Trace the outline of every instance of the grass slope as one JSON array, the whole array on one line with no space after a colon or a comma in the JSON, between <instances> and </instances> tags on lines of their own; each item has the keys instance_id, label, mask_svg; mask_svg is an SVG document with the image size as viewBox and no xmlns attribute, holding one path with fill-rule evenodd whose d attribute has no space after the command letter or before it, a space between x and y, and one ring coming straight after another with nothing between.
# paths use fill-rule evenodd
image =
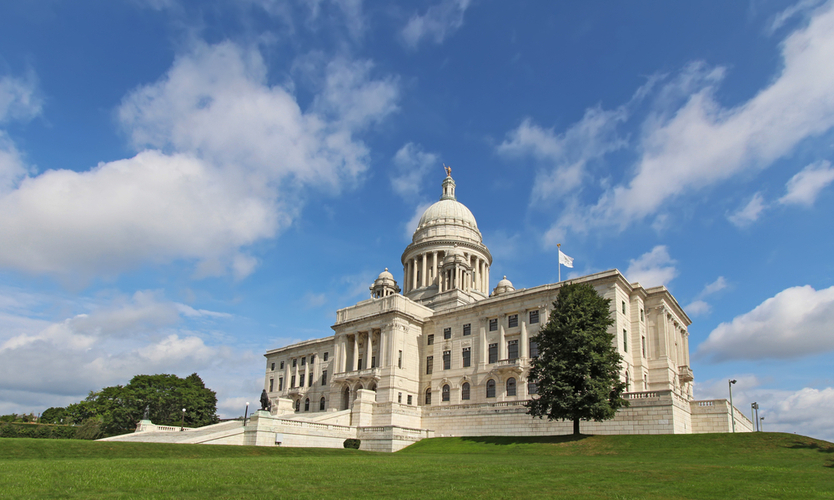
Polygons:
<instances>
[{"instance_id":1,"label":"grass slope","mask_svg":"<svg viewBox=\"0 0 834 500\"><path fill-rule=\"evenodd\" d=\"M426 439L394 455L345 450L161 444L22 439L0 439L0 498L473 498L608 498L612 499L741 498L834 498L834 444L790 434L759 433L649 436L605 436L526 438L492 437Z\"/></svg>"}]
</instances>

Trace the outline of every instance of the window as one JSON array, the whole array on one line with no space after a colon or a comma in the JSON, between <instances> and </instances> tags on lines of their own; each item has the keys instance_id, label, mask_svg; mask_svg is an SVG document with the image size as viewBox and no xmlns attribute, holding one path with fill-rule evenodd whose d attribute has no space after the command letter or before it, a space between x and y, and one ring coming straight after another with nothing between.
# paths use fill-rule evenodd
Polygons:
<instances>
[{"instance_id":1,"label":"window","mask_svg":"<svg viewBox=\"0 0 834 500\"><path fill-rule=\"evenodd\" d=\"M534 340L530 340L530 346L529 350L531 359L532 358L536 358L539 356L539 352L537 342Z\"/></svg>"},{"instance_id":2,"label":"window","mask_svg":"<svg viewBox=\"0 0 834 500\"><path fill-rule=\"evenodd\" d=\"M283 378L279 378L278 390L281 391L283 390Z\"/></svg>"},{"instance_id":3,"label":"window","mask_svg":"<svg viewBox=\"0 0 834 500\"><path fill-rule=\"evenodd\" d=\"M297 359L293 359L292 362L292 366L294 369L297 365L297 361L298 361Z\"/></svg>"},{"instance_id":4,"label":"window","mask_svg":"<svg viewBox=\"0 0 834 500\"><path fill-rule=\"evenodd\" d=\"M402 403L402 393L400 392L398 392L398 403Z\"/></svg>"},{"instance_id":5,"label":"window","mask_svg":"<svg viewBox=\"0 0 834 500\"><path fill-rule=\"evenodd\" d=\"M295 405L295 410L297 413L300 409L300 404L301 400L299 399L300 400L296 400Z\"/></svg>"},{"instance_id":6,"label":"window","mask_svg":"<svg viewBox=\"0 0 834 500\"><path fill-rule=\"evenodd\" d=\"M471 349L470 347L466 347L462 349L463 368L464 367L470 367L471 365Z\"/></svg>"},{"instance_id":7,"label":"window","mask_svg":"<svg viewBox=\"0 0 834 500\"><path fill-rule=\"evenodd\" d=\"M498 354L498 344L496 343L492 343L494 344L489 344L489 348L488 352L489 358L489 363L493 363L497 362Z\"/></svg>"},{"instance_id":8,"label":"window","mask_svg":"<svg viewBox=\"0 0 834 500\"><path fill-rule=\"evenodd\" d=\"M301 360L301 366L305 366L306 364L306 357L302 357Z\"/></svg>"},{"instance_id":9,"label":"window","mask_svg":"<svg viewBox=\"0 0 834 500\"><path fill-rule=\"evenodd\" d=\"M645 336L641 336L641 345L642 357L646 358L646 341Z\"/></svg>"},{"instance_id":10,"label":"window","mask_svg":"<svg viewBox=\"0 0 834 500\"><path fill-rule=\"evenodd\" d=\"M402 354L402 350L399 350L398 362L398 366L401 370L402 369L403 363L402 364L403 359Z\"/></svg>"},{"instance_id":11,"label":"window","mask_svg":"<svg viewBox=\"0 0 834 500\"><path fill-rule=\"evenodd\" d=\"M327 362L329 357L329 353L327 352L326 351L323 355L323 361Z\"/></svg>"},{"instance_id":12,"label":"window","mask_svg":"<svg viewBox=\"0 0 834 500\"><path fill-rule=\"evenodd\" d=\"M462 385L461 390L461 399L464 400L470 400L470 383L466 382Z\"/></svg>"},{"instance_id":13,"label":"window","mask_svg":"<svg viewBox=\"0 0 834 500\"><path fill-rule=\"evenodd\" d=\"M427 336L427 345L433 345L434 343L434 336L435 335L431 334Z\"/></svg>"},{"instance_id":14,"label":"window","mask_svg":"<svg viewBox=\"0 0 834 500\"><path fill-rule=\"evenodd\" d=\"M442 402L446 402L450 401L450 388L448 384L447 384L442 387Z\"/></svg>"},{"instance_id":15,"label":"window","mask_svg":"<svg viewBox=\"0 0 834 500\"><path fill-rule=\"evenodd\" d=\"M507 396L516 396L516 382L515 378L512 378L512 377L507 380L506 385L506 390Z\"/></svg>"},{"instance_id":16,"label":"window","mask_svg":"<svg viewBox=\"0 0 834 500\"><path fill-rule=\"evenodd\" d=\"M412 395L408 395L407 398L407 403L408 405L412 405Z\"/></svg>"},{"instance_id":17,"label":"window","mask_svg":"<svg viewBox=\"0 0 834 500\"><path fill-rule=\"evenodd\" d=\"M643 322L645 318L644 317L644 309L641 308L640 311L640 321Z\"/></svg>"},{"instance_id":18,"label":"window","mask_svg":"<svg viewBox=\"0 0 834 500\"><path fill-rule=\"evenodd\" d=\"M486 388L486 397L489 398L494 398L495 396L495 381L491 379L487 381Z\"/></svg>"},{"instance_id":19,"label":"window","mask_svg":"<svg viewBox=\"0 0 834 500\"><path fill-rule=\"evenodd\" d=\"M296 379L295 375L292 375L291 378L290 384L290 388L295 388L296 383Z\"/></svg>"},{"instance_id":20,"label":"window","mask_svg":"<svg viewBox=\"0 0 834 500\"><path fill-rule=\"evenodd\" d=\"M443 354L443 368L444 370L448 370L450 369L451 359L451 351L444 351Z\"/></svg>"},{"instance_id":21,"label":"window","mask_svg":"<svg viewBox=\"0 0 834 500\"><path fill-rule=\"evenodd\" d=\"M508 317L508 327L511 328L518 327L518 314L513 314Z\"/></svg>"},{"instance_id":22,"label":"window","mask_svg":"<svg viewBox=\"0 0 834 500\"><path fill-rule=\"evenodd\" d=\"M269 380L269 387L268 392L273 392L273 389L274 381L271 377Z\"/></svg>"},{"instance_id":23,"label":"window","mask_svg":"<svg viewBox=\"0 0 834 500\"><path fill-rule=\"evenodd\" d=\"M327 370L323 370L322 373L321 380L321 384L322 386L326 386L327 382Z\"/></svg>"},{"instance_id":24,"label":"window","mask_svg":"<svg viewBox=\"0 0 834 500\"><path fill-rule=\"evenodd\" d=\"M471 324L467 324L463 325L463 336L467 336L471 335Z\"/></svg>"},{"instance_id":25,"label":"window","mask_svg":"<svg viewBox=\"0 0 834 500\"><path fill-rule=\"evenodd\" d=\"M313 365L315 360L315 354L314 354L310 356L310 364Z\"/></svg>"},{"instance_id":26,"label":"window","mask_svg":"<svg viewBox=\"0 0 834 500\"><path fill-rule=\"evenodd\" d=\"M489 320L489 331L497 331L498 322L497 318L494 318Z\"/></svg>"},{"instance_id":27,"label":"window","mask_svg":"<svg viewBox=\"0 0 834 500\"><path fill-rule=\"evenodd\" d=\"M433 370L433 356L428 356L426 359L426 374L432 374Z\"/></svg>"},{"instance_id":28,"label":"window","mask_svg":"<svg viewBox=\"0 0 834 500\"><path fill-rule=\"evenodd\" d=\"M305 381L305 377L302 373L299 378L299 385L300 387L304 387Z\"/></svg>"},{"instance_id":29,"label":"window","mask_svg":"<svg viewBox=\"0 0 834 500\"><path fill-rule=\"evenodd\" d=\"M309 373L308 386L312 387L314 383L314 375L313 373Z\"/></svg>"},{"instance_id":30,"label":"window","mask_svg":"<svg viewBox=\"0 0 834 500\"><path fill-rule=\"evenodd\" d=\"M623 348L624 352L628 352L628 343L627 336L628 334L626 329L623 329Z\"/></svg>"},{"instance_id":31,"label":"window","mask_svg":"<svg viewBox=\"0 0 834 500\"><path fill-rule=\"evenodd\" d=\"M538 310L534 310L529 312L529 323L531 324L535 324L539 323L539 312Z\"/></svg>"},{"instance_id":32,"label":"window","mask_svg":"<svg viewBox=\"0 0 834 500\"><path fill-rule=\"evenodd\" d=\"M376 360L375 356L372 356L371 361L371 368L376 368Z\"/></svg>"},{"instance_id":33,"label":"window","mask_svg":"<svg viewBox=\"0 0 834 500\"><path fill-rule=\"evenodd\" d=\"M275 369L275 363L273 363L275 362L271 363L271 371L274 371Z\"/></svg>"},{"instance_id":34,"label":"window","mask_svg":"<svg viewBox=\"0 0 834 500\"><path fill-rule=\"evenodd\" d=\"M310 401L308 397L306 400L305 398L305 404L304 411L309 411L310 407Z\"/></svg>"},{"instance_id":35,"label":"window","mask_svg":"<svg viewBox=\"0 0 834 500\"><path fill-rule=\"evenodd\" d=\"M448 328L444 328L444 334L443 332L444 338L445 339L451 339L451 329L450 327Z\"/></svg>"},{"instance_id":36,"label":"window","mask_svg":"<svg viewBox=\"0 0 834 500\"><path fill-rule=\"evenodd\" d=\"M322 411L324 411L326 407L326 402L325 397L322 397L320 400L319 410Z\"/></svg>"},{"instance_id":37,"label":"window","mask_svg":"<svg viewBox=\"0 0 834 500\"><path fill-rule=\"evenodd\" d=\"M280 364L280 369L283 370L284 368L284 361L281 361Z\"/></svg>"},{"instance_id":38,"label":"window","mask_svg":"<svg viewBox=\"0 0 834 500\"><path fill-rule=\"evenodd\" d=\"M622 313L625 314L626 314L626 305L625 301L621 301L621 305Z\"/></svg>"},{"instance_id":39,"label":"window","mask_svg":"<svg viewBox=\"0 0 834 500\"><path fill-rule=\"evenodd\" d=\"M514 340L508 341L508 359L513 360L518 358L518 339Z\"/></svg>"},{"instance_id":40,"label":"window","mask_svg":"<svg viewBox=\"0 0 834 500\"><path fill-rule=\"evenodd\" d=\"M630 379L628 371L626 371L625 374L625 382L626 386L625 388L626 392L629 392L630 390Z\"/></svg>"},{"instance_id":41,"label":"window","mask_svg":"<svg viewBox=\"0 0 834 500\"><path fill-rule=\"evenodd\" d=\"M528 382L527 386L528 388L528 393L529 395L533 395L537 394L537 384L534 382Z\"/></svg>"},{"instance_id":42,"label":"window","mask_svg":"<svg viewBox=\"0 0 834 500\"><path fill-rule=\"evenodd\" d=\"M430 405L431 403L431 388L427 388L426 390L425 397L425 403L426 405Z\"/></svg>"},{"instance_id":43,"label":"window","mask_svg":"<svg viewBox=\"0 0 834 500\"><path fill-rule=\"evenodd\" d=\"M646 391L648 390L648 382L647 375L644 374L643 379L643 390Z\"/></svg>"},{"instance_id":44,"label":"window","mask_svg":"<svg viewBox=\"0 0 834 500\"><path fill-rule=\"evenodd\" d=\"M362 370L362 358L358 358L357 363L357 370Z\"/></svg>"}]
</instances>

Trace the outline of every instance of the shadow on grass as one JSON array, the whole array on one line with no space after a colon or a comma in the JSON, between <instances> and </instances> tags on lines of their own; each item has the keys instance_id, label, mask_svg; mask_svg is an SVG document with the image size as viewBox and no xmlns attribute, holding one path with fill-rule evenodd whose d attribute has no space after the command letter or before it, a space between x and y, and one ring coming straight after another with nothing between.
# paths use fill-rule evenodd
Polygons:
<instances>
[{"instance_id":1,"label":"shadow on grass","mask_svg":"<svg viewBox=\"0 0 834 500\"><path fill-rule=\"evenodd\" d=\"M794 449L806 449L815 450L821 453L834 454L834 445L827 444L822 446L819 442L808 441L797 441L787 448ZM829 468L834 468L834 458L829 458L823 466Z\"/></svg>"},{"instance_id":2,"label":"shadow on grass","mask_svg":"<svg viewBox=\"0 0 834 500\"><path fill-rule=\"evenodd\" d=\"M574 442L583 440L592 436L580 434L580 435L535 436L478 436L460 437L461 440L480 444L501 445L532 444L533 443L547 443L549 444Z\"/></svg>"}]
</instances>

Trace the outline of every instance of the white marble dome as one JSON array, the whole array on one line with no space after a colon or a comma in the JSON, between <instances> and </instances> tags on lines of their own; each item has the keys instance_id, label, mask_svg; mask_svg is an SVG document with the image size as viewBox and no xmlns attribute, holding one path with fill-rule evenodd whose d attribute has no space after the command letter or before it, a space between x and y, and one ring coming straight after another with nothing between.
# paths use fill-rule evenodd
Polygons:
<instances>
[{"instance_id":1,"label":"white marble dome","mask_svg":"<svg viewBox=\"0 0 834 500\"><path fill-rule=\"evenodd\" d=\"M473 214L466 206L456 200L454 193L454 181L448 176L444 184L444 193L440 200L427 208L421 217L413 236L413 242L418 243L425 240L438 238L457 239L478 243L482 243L482 237Z\"/></svg>"}]
</instances>

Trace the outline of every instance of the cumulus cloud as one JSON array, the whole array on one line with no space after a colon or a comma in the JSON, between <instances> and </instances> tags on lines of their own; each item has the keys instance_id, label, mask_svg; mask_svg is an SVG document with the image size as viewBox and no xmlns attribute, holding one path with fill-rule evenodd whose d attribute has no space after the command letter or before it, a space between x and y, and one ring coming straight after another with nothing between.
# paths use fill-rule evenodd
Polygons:
<instances>
[{"instance_id":1,"label":"cumulus cloud","mask_svg":"<svg viewBox=\"0 0 834 500\"><path fill-rule=\"evenodd\" d=\"M703 299L708 296L723 290L729 286L726 280L723 276L719 276L715 281L706 285L703 290L699 293L693 301L684 308L689 316L697 316L707 314L711 310L711 306L705 301Z\"/></svg>"},{"instance_id":2,"label":"cumulus cloud","mask_svg":"<svg viewBox=\"0 0 834 500\"><path fill-rule=\"evenodd\" d=\"M441 0L439 3L428 8L425 14L420 15L416 13L411 17L401 32L402 39L409 48L416 49L420 42L424 39L430 40L436 44L440 44L450 35L462 27L465 12L470 4L470 0Z\"/></svg>"},{"instance_id":3,"label":"cumulus cloud","mask_svg":"<svg viewBox=\"0 0 834 500\"><path fill-rule=\"evenodd\" d=\"M824 160L809 165L790 179L786 185L787 193L777 201L782 204L787 205L792 204L808 206L812 205L821 191L834 181L834 169L829 161Z\"/></svg>"},{"instance_id":4,"label":"cumulus cloud","mask_svg":"<svg viewBox=\"0 0 834 500\"><path fill-rule=\"evenodd\" d=\"M410 241L412 240L414 233L424 212L434 203L432 202L426 202L418 205L415 210L411 218L403 225L403 235L405 240Z\"/></svg>"},{"instance_id":5,"label":"cumulus cloud","mask_svg":"<svg viewBox=\"0 0 834 500\"><path fill-rule=\"evenodd\" d=\"M391 176L391 184L394 191L406 200L413 200L420 197L423 180L432 168L436 168L439 172L440 163L436 154L427 152L419 145L409 142L399 149L393 158L394 170Z\"/></svg>"},{"instance_id":6,"label":"cumulus cloud","mask_svg":"<svg viewBox=\"0 0 834 500\"><path fill-rule=\"evenodd\" d=\"M834 350L834 337L830 333L834 318L834 287L817 291L808 285L786 289L766 300L751 311L735 317L732 321L722 323L715 328L698 348L697 354L718 361L737 359L755 360L769 358L787 359L817 354Z\"/></svg>"},{"instance_id":7,"label":"cumulus cloud","mask_svg":"<svg viewBox=\"0 0 834 500\"><path fill-rule=\"evenodd\" d=\"M23 77L5 76L0 79L0 123L16 120L29 120L39 115L42 110L43 102L38 90L37 79L33 71L28 70Z\"/></svg>"},{"instance_id":8,"label":"cumulus cloud","mask_svg":"<svg viewBox=\"0 0 834 500\"><path fill-rule=\"evenodd\" d=\"M579 205L564 212L550 230L560 232L570 230L581 232L600 226L625 227L633 222L656 214L674 197L720 183L742 172L756 171L769 167L773 162L789 153L803 140L823 134L834 126L834 65L828 64L834 57L834 2L829 2L814 11L807 24L789 35L781 44L782 68L769 84L747 101L731 107L724 106L714 97L725 71L721 68L710 68L702 63L688 66L682 77L662 87L656 106L642 124L642 133L634 149L638 156L630 178L605 190L593 206Z\"/></svg>"},{"instance_id":9,"label":"cumulus cloud","mask_svg":"<svg viewBox=\"0 0 834 500\"><path fill-rule=\"evenodd\" d=\"M273 237L293 220L303 198L303 189L324 189L333 194L354 184L368 166L368 149L356 136L395 110L399 91L393 79L373 79L371 62L336 60L327 65L321 90L305 111L287 89L267 84L267 68L259 52L226 42L215 45L197 44L192 51L177 58L169 71L158 81L132 91L117 110L120 121L139 154L131 158L101 164L88 171L51 170L17 181L17 187L0 195L0 266L33 273L78 277L111 275L144 263L168 263L180 258L195 261L197 277L228 274L241 278L252 272L258 262L245 248L259 240Z\"/></svg>"},{"instance_id":10,"label":"cumulus cloud","mask_svg":"<svg viewBox=\"0 0 834 500\"><path fill-rule=\"evenodd\" d=\"M759 193L756 193L745 205L727 216L728 220L738 227L745 227L751 224L757 220L766 207L763 196Z\"/></svg>"},{"instance_id":11,"label":"cumulus cloud","mask_svg":"<svg viewBox=\"0 0 834 500\"><path fill-rule=\"evenodd\" d=\"M671 258L665 245L659 245L654 247L651 251L643 254L636 259L631 259L624 275L632 282L638 282L645 287L652 287L661 285L665 286L679 274L675 266L676 261Z\"/></svg>"}]
</instances>

